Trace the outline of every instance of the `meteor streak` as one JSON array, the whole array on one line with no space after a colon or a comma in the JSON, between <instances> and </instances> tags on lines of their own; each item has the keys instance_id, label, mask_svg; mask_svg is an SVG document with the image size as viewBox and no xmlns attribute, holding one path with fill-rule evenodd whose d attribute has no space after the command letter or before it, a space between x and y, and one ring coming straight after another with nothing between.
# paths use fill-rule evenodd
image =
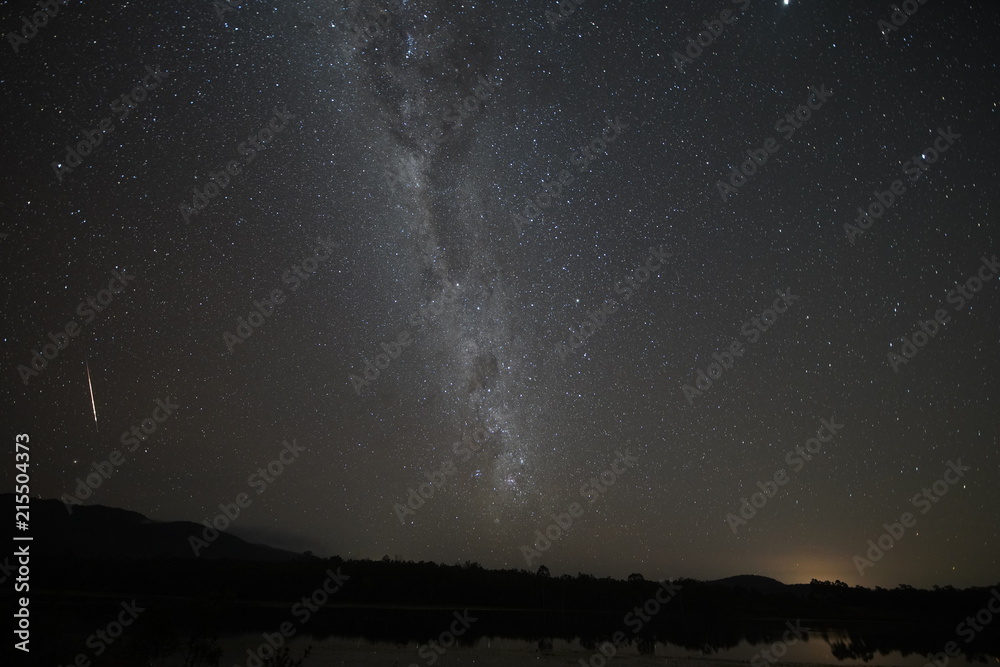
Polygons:
<instances>
[{"instance_id":1,"label":"meteor streak","mask_svg":"<svg viewBox=\"0 0 1000 667\"><path fill-rule=\"evenodd\" d=\"M92 406L93 413L95 421L95 427L99 434L99 429L93 390L92 386L90 370L89 369L89 362L85 354L85 361L87 373L88 380L88 384Z\"/></svg>"}]
</instances>

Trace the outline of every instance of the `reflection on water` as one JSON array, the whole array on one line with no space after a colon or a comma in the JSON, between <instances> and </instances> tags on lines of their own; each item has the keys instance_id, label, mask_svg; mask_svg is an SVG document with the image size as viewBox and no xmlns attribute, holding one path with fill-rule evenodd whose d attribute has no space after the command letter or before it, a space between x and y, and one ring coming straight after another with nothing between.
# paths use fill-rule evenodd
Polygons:
<instances>
[{"instance_id":1,"label":"reflection on water","mask_svg":"<svg viewBox=\"0 0 1000 667\"><path fill-rule=\"evenodd\" d=\"M852 631L826 628L809 632L807 640L790 646L778 663L763 663L777 667L791 663L922 667L928 661L925 654L896 650L886 652L857 643L858 635ZM295 639L291 644L298 651L313 645L311 665L337 665L345 654L369 656L379 664L394 665L427 664L418 652L423 644L413 641L400 643L373 641L359 637L328 636L324 638L306 635ZM497 658L535 655L559 657L576 665L581 658L586 660L597 651L600 642L580 639L545 638L537 640L507 637L480 636L470 643L465 643L450 651L451 657L465 665L467 655L474 652L484 658L494 654ZM700 649L685 648L676 644L644 638L630 638L617 647L616 659L646 656L661 659L671 660L704 659L749 664L749 660L771 644L765 643L752 644L744 639L733 646L721 647L706 645ZM227 636L222 643L225 652L222 664L245 664L248 647L259 645L260 635ZM949 660L948 667L964 667L1000 662L994 657L979 656L975 658L960 656ZM451 661L441 659L438 664L447 664Z\"/></svg>"},{"instance_id":2,"label":"reflection on water","mask_svg":"<svg viewBox=\"0 0 1000 667\"><path fill-rule=\"evenodd\" d=\"M552 655L585 660L621 630L627 639L617 646L617 658L644 656L671 659L709 659L747 663L762 650L781 642L789 627L783 619L733 621L716 619L697 622L677 616L668 623L649 624L637 634L623 624L620 614L565 614L500 611L475 611L478 620L465 636L457 638L455 652L485 654ZM802 628L808 628L805 640L790 643L778 663L758 660L757 665L797 663L924 667L929 652L940 652L947 641L956 641L966 653L948 661L948 667L965 667L1000 662L996 645L980 641L967 645L946 628L887 623L838 623L802 620ZM314 645L314 657L333 656L348 649L373 654L390 666L397 659L400 665L426 664L417 652L438 637L451 613L447 611L368 610L327 614L312 621L295 640L298 646ZM227 657L241 652L245 660L247 647L260 644L261 634L238 632L224 638Z\"/></svg>"},{"instance_id":3,"label":"reflection on water","mask_svg":"<svg viewBox=\"0 0 1000 667\"><path fill-rule=\"evenodd\" d=\"M947 642L956 642L963 655L949 660L947 667L1000 664L1000 623L992 624L969 645L956 635L954 624L881 623L800 619L806 640L793 642L783 651L782 637L798 619L741 619L689 614L680 606L665 609L642 624L619 612L467 610L475 620L435 666L474 664L486 666L522 663L551 657L547 664L576 664L591 657L617 635L616 658L625 664L670 666L669 660L702 659L748 664L760 667L798 663L924 667L929 653L941 652ZM222 665L246 665L251 653L263 644L263 632L272 636L285 623L296 629L290 644L300 651L311 644L314 648L307 665L321 667L332 665L429 665L429 641L439 640L463 610L439 609L324 608L302 625L285 605L206 605L179 602L174 609L162 601L159 607L150 609L121 642L123 654L128 644L135 644L135 656L160 646L159 656L174 656L162 663L137 662L133 657L114 664L182 664L176 660L178 642L195 635L202 640L218 637L223 654ZM93 632L92 619L108 616L99 602L79 600L60 604L62 634L46 644L63 660L82 651L87 635ZM760 652L778 643L777 662L765 660Z\"/></svg>"}]
</instances>

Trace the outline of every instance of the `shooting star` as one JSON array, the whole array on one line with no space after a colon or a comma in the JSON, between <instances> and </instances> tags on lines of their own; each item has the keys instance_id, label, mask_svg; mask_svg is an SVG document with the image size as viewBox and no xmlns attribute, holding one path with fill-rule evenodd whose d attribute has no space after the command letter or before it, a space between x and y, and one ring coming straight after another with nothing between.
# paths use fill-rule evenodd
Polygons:
<instances>
[{"instance_id":1,"label":"shooting star","mask_svg":"<svg viewBox=\"0 0 1000 667\"><path fill-rule=\"evenodd\" d=\"M85 354L85 361L87 373L88 381L88 385L90 393L91 400L93 413L95 422L95 428L99 434L99 429L97 416L96 409L96 404L94 398L94 394L92 386L90 370L89 369L89 361Z\"/></svg>"}]
</instances>

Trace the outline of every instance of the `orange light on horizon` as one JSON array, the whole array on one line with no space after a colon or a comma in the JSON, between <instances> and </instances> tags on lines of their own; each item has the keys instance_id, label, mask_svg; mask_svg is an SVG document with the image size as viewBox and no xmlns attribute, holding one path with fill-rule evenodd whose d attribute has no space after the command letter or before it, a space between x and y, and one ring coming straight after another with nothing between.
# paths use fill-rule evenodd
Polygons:
<instances>
[{"instance_id":1,"label":"orange light on horizon","mask_svg":"<svg viewBox=\"0 0 1000 667\"><path fill-rule=\"evenodd\" d=\"M772 564L773 578L787 584L808 583L813 579L832 582L840 580L853 587L857 582L857 573L851 571L849 565L837 559L820 556L798 557L791 556L782 558L777 562Z\"/></svg>"}]
</instances>

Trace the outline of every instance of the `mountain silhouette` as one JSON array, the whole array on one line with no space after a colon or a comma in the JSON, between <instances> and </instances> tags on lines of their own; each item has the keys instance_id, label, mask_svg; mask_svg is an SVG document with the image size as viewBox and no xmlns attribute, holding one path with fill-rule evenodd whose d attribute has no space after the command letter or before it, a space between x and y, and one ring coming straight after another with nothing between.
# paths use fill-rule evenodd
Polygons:
<instances>
[{"instance_id":1,"label":"mountain silhouette","mask_svg":"<svg viewBox=\"0 0 1000 667\"><path fill-rule=\"evenodd\" d=\"M786 592L798 586L799 585L788 585L775 579L769 577L758 575L736 575L720 579L704 582L707 584L720 586L728 588L735 588L740 587L747 590L757 591L763 594L768 595L776 593Z\"/></svg>"},{"instance_id":2,"label":"mountain silhouette","mask_svg":"<svg viewBox=\"0 0 1000 667\"><path fill-rule=\"evenodd\" d=\"M297 553L249 542L223 531L196 555L189 541L192 536L203 540L204 525L186 521L162 522L152 520L137 512L99 505L74 505L70 514L61 500L44 500L32 498L30 502L30 533L37 552L87 559L118 560L151 560L177 558L228 559L254 561L286 561L301 558ZM14 494L0 494L0 504L9 507L14 505Z\"/></svg>"}]
</instances>

